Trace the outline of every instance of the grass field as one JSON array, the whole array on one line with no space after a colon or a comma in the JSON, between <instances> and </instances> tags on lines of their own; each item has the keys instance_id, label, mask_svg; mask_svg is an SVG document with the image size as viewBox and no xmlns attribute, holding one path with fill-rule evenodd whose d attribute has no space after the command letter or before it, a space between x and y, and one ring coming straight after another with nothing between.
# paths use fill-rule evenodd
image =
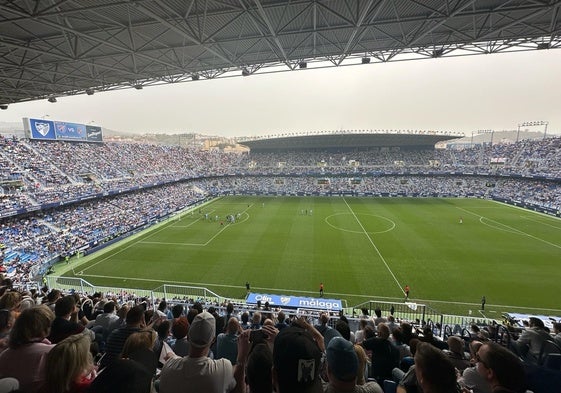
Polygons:
<instances>
[{"instance_id":1,"label":"grass field","mask_svg":"<svg viewBox=\"0 0 561 393\"><path fill-rule=\"evenodd\" d=\"M440 311L465 315L470 310L477 310L483 295L487 298L487 313L534 311L552 315L561 315L558 292L561 281L561 220L487 200L463 199L356 198L325 197L229 197L218 199L191 213L184 214L180 220L171 219L166 223L109 249L72 263L75 273L89 282L98 285L134 288L154 288L164 283L204 286L226 297L241 298L245 297L245 282L249 281L254 292L316 296L322 281L325 287L325 297L345 299L352 305L374 298L386 297L391 301L404 301L403 286L410 285L412 300L429 304ZM235 224L227 224L224 218L230 214L240 214ZM223 223L205 219L204 213L220 217Z\"/></svg>"}]
</instances>

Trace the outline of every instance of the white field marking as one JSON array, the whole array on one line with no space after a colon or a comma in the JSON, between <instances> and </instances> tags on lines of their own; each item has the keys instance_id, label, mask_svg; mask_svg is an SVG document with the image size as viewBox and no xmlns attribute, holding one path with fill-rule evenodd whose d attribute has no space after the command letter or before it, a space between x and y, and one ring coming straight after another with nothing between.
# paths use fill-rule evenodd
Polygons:
<instances>
[{"instance_id":1,"label":"white field marking","mask_svg":"<svg viewBox=\"0 0 561 393\"><path fill-rule=\"evenodd\" d=\"M111 278L124 280L131 281L141 281L163 283L181 284L199 286L213 286L231 288L245 288L245 286L233 285L220 284L202 283L190 282L180 281L176 281L164 279L135 278L114 276L110 276L90 274L85 274L84 277L107 278Z\"/></svg>"},{"instance_id":2,"label":"white field marking","mask_svg":"<svg viewBox=\"0 0 561 393\"><path fill-rule=\"evenodd\" d=\"M199 246L203 247L206 246L223 231L229 226L243 223L249 219L250 215L244 211L242 214L244 214L244 219L238 222L233 223L228 223L218 232L211 238L207 242L203 243L182 243L170 242L148 241L142 241L139 243L146 244L168 245L181 246Z\"/></svg>"},{"instance_id":3,"label":"white field marking","mask_svg":"<svg viewBox=\"0 0 561 393\"><path fill-rule=\"evenodd\" d=\"M207 244L205 243L186 243L170 242L150 241L144 241L140 243L143 244L149 244L162 245L181 246L204 246Z\"/></svg>"},{"instance_id":4,"label":"white field marking","mask_svg":"<svg viewBox=\"0 0 561 393\"><path fill-rule=\"evenodd\" d=\"M87 270L97 265L102 262L103 262L124 251L139 243L141 243L144 236L140 235L138 240L134 241L131 241L131 244L113 253L111 253L106 257L86 267L82 270L82 272ZM168 227L167 225L161 225L163 226L159 229L149 233L145 238L149 238L160 232Z\"/></svg>"},{"instance_id":5,"label":"white field marking","mask_svg":"<svg viewBox=\"0 0 561 393\"><path fill-rule=\"evenodd\" d=\"M554 225L552 225L548 223L525 216L521 215L520 217L527 220L543 225L556 229L561 229L561 227Z\"/></svg>"},{"instance_id":6,"label":"white field marking","mask_svg":"<svg viewBox=\"0 0 561 393\"><path fill-rule=\"evenodd\" d=\"M547 218L560 221L561 217L552 216L548 214L537 211L531 210L518 206L511 205L506 203L493 200L493 202L500 205L504 207L508 207L514 209L518 209L524 211L525 213L529 213L540 216L540 217Z\"/></svg>"},{"instance_id":7,"label":"white field marking","mask_svg":"<svg viewBox=\"0 0 561 393\"><path fill-rule=\"evenodd\" d=\"M87 274L83 274L84 277L105 278L111 278L131 281L162 282L176 284L193 285L203 287L217 287L245 289L245 286L235 285L195 282L175 281L164 279L159 279L137 278L101 275ZM375 295L361 294L337 293L328 292L327 295L335 298L354 297L368 297L378 299L385 299L389 301L403 302L403 297L387 297ZM316 295L318 291L306 291L294 289L284 289L264 287L252 287L252 290L261 290L270 293L298 294L303 293L307 293ZM453 301L425 299L413 299L415 303L421 304L436 303L441 303L457 305L474 306L480 306L480 303L457 302ZM561 312L559 309L539 308L528 306L516 306L486 303L486 307L514 308L521 309L527 309L543 311L548 311Z\"/></svg>"},{"instance_id":8,"label":"white field marking","mask_svg":"<svg viewBox=\"0 0 561 393\"><path fill-rule=\"evenodd\" d=\"M172 224L171 227L176 228L187 228L193 225L197 222L201 220L202 218L203 217L199 217L199 218L186 225L182 225ZM209 214L215 211L213 210L211 210L211 211ZM181 219L182 220L183 220L182 216Z\"/></svg>"},{"instance_id":9,"label":"white field marking","mask_svg":"<svg viewBox=\"0 0 561 393\"><path fill-rule=\"evenodd\" d=\"M390 273L399 288L403 293L405 296L405 292L403 289L401 285L390 268L389 267L385 259L382 255L379 250L362 224L358 218L355 213L348 204L345 198L343 196L343 201L344 201L347 207L355 218L355 219L362 229L364 234L365 234L371 244Z\"/></svg>"},{"instance_id":10,"label":"white field marking","mask_svg":"<svg viewBox=\"0 0 561 393\"><path fill-rule=\"evenodd\" d=\"M353 233L358 233L360 234L364 232L358 231L357 231L341 228L334 225L329 222L329 218L340 215L348 215L351 213L346 212L342 212L340 213L336 213L329 216L324 219L325 222L334 229L346 232ZM366 232L369 234L380 234L385 233L391 231L395 228L396 225L394 221L385 217L377 215L365 213L359 213L362 215L367 215L369 216L381 218L381 219L389 221L392 225L391 227L383 231Z\"/></svg>"},{"instance_id":11,"label":"white field marking","mask_svg":"<svg viewBox=\"0 0 561 393\"><path fill-rule=\"evenodd\" d=\"M209 245L211 241L213 241L219 235L229 227L227 226L233 225L240 224L249 220L249 213L246 211L252 206L251 204L248 208L241 212L244 216L244 220L232 224L228 223L225 225L209 239L204 243L184 243L162 242L156 242L144 241L138 242L144 244L156 244L164 245L187 246L193 246L204 247Z\"/></svg>"},{"instance_id":12,"label":"white field marking","mask_svg":"<svg viewBox=\"0 0 561 393\"><path fill-rule=\"evenodd\" d=\"M490 224L492 223L486 223L485 220L493 221L494 220L490 220L485 217L479 217L479 221L480 223L489 227L495 229L510 233L519 234L521 233L517 230L513 230L507 226L500 223Z\"/></svg>"},{"instance_id":13,"label":"white field marking","mask_svg":"<svg viewBox=\"0 0 561 393\"><path fill-rule=\"evenodd\" d=\"M536 236L530 234L513 227L506 225L494 220L485 217L460 207L456 207L459 209L466 212L466 213L471 214L476 216L496 223L507 228L508 228L518 234L527 236L531 238L542 242L557 248L561 249L561 245L556 244L540 238Z\"/></svg>"},{"instance_id":14,"label":"white field marking","mask_svg":"<svg viewBox=\"0 0 561 393\"><path fill-rule=\"evenodd\" d=\"M159 229L149 233L147 236L140 236L138 240L134 241L131 242L131 244L115 252L110 254L106 257L86 267L82 270L82 273L87 270L99 264L100 263L105 261L120 253L137 244L142 243L143 243L143 239L146 239L151 237L155 235L168 227L168 225L164 225Z\"/></svg>"}]
</instances>

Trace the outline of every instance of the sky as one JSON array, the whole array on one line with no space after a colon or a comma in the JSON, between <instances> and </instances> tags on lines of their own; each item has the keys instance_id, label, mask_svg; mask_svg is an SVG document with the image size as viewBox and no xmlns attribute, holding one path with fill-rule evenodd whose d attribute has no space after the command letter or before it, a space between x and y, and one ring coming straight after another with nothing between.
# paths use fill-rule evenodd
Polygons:
<instances>
[{"instance_id":1,"label":"sky","mask_svg":"<svg viewBox=\"0 0 561 393\"><path fill-rule=\"evenodd\" d=\"M209 80L109 92L58 98L55 104L43 100L9 105L8 110L0 111L0 122L20 122L23 117L40 118L47 115L49 119L97 125L119 131L139 133L196 133L225 136L252 136L299 132L334 130L427 130L461 132L469 135L480 130L513 130L525 121L549 121L547 133L561 133L561 49L458 57L316 69ZM542 127L526 127L532 131L544 131Z\"/></svg>"}]
</instances>

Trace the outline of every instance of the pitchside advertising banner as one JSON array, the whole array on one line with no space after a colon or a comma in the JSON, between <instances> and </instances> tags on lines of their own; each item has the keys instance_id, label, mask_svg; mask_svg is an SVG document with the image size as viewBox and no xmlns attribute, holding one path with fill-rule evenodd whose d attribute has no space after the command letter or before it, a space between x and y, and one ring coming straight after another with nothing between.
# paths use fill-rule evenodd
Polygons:
<instances>
[{"instance_id":1,"label":"pitchside advertising banner","mask_svg":"<svg viewBox=\"0 0 561 393\"><path fill-rule=\"evenodd\" d=\"M32 139L50 140L78 141L83 142L103 142L101 127L68 122L29 118L23 118L24 128L27 136Z\"/></svg>"},{"instance_id":2,"label":"pitchside advertising banner","mask_svg":"<svg viewBox=\"0 0 561 393\"><path fill-rule=\"evenodd\" d=\"M343 308L341 300L323 298L301 297L294 296L276 295L266 294L250 293L245 301L250 304L257 304L258 300L263 305L266 301L272 306L290 308L300 308L333 311L338 311Z\"/></svg>"}]
</instances>

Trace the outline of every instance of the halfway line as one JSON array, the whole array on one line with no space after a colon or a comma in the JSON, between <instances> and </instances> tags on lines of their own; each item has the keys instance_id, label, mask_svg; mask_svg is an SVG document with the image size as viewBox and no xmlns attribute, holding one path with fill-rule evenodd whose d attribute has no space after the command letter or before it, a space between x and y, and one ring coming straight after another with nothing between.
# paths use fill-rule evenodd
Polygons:
<instances>
[{"instance_id":1,"label":"halfway line","mask_svg":"<svg viewBox=\"0 0 561 393\"><path fill-rule=\"evenodd\" d=\"M401 285L394 274L389 267L385 259L382 255L379 250L362 224L352 209L347 202L345 198L343 198L343 200L355 219L362 229L363 232L366 236L377 253L389 272L397 284L399 288L403 293L405 296L405 293Z\"/></svg>"}]
</instances>

